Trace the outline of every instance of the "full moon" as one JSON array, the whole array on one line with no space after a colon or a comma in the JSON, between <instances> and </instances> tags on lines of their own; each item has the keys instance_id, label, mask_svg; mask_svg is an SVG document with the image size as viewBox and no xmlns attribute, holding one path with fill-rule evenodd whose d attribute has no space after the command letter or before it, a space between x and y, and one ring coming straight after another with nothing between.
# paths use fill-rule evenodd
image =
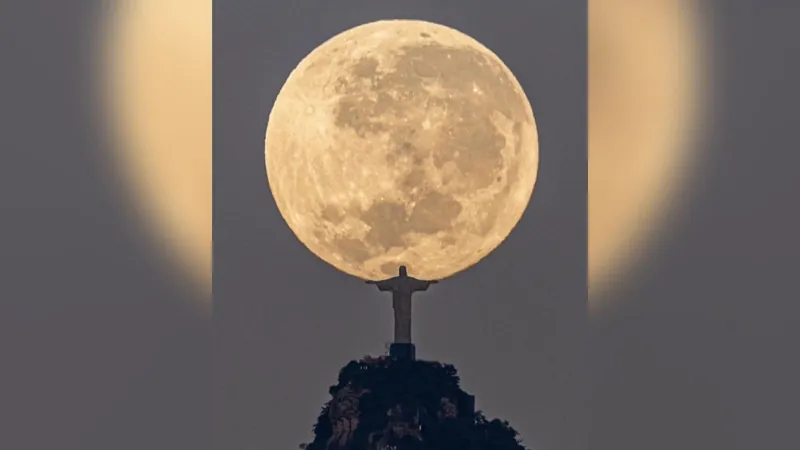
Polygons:
<instances>
[{"instance_id":1,"label":"full moon","mask_svg":"<svg viewBox=\"0 0 800 450\"><path fill-rule=\"evenodd\" d=\"M398 266L404 264L415 278L444 279L475 264L501 244L519 221L532 195L538 168L538 137L532 109L514 74L494 53L474 39L452 28L417 20L390 20L365 24L336 35L312 51L293 70L276 98L267 126L265 158L269 184L280 213L300 241L318 257L342 271L363 279L381 279L396 275Z\"/></svg>"}]
</instances>

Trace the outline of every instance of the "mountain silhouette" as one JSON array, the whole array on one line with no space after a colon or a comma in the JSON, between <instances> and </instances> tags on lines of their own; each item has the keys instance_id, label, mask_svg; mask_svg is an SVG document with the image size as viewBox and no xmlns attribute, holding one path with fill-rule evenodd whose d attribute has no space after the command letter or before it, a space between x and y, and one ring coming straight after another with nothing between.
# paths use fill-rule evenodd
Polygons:
<instances>
[{"instance_id":1,"label":"mountain silhouette","mask_svg":"<svg viewBox=\"0 0 800 450\"><path fill-rule=\"evenodd\" d=\"M324 406L314 428L314 441L300 446L304 450L527 450L520 442L517 432L504 420L487 420L481 412L474 409L474 398L459 387L460 381L454 366L435 362L385 357L374 358L366 357L362 360L349 362L339 373L338 383L330 388L331 400Z\"/></svg>"}]
</instances>

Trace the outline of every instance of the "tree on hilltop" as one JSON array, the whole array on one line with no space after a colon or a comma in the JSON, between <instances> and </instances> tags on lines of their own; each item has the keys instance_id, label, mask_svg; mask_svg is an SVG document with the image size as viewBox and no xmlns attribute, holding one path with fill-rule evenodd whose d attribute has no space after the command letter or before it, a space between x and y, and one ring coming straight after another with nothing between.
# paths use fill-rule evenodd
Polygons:
<instances>
[{"instance_id":1,"label":"tree on hilltop","mask_svg":"<svg viewBox=\"0 0 800 450\"><path fill-rule=\"evenodd\" d=\"M352 361L340 370L337 384L329 388L332 398L323 408L314 428L314 441L300 446L306 450L526 450L519 440L518 433L505 421L486 419L480 411L474 411L474 399L460 388L460 380L454 366L435 362L367 357L359 361Z\"/></svg>"}]
</instances>

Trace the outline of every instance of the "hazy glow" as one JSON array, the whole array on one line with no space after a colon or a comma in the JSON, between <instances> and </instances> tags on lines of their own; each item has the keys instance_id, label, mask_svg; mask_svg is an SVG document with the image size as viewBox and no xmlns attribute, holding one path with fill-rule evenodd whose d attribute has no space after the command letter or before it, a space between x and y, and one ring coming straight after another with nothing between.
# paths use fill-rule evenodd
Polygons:
<instances>
[{"instance_id":1,"label":"hazy glow","mask_svg":"<svg viewBox=\"0 0 800 450\"><path fill-rule=\"evenodd\" d=\"M130 183L142 216L157 235L165 253L176 256L176 263L182 265L204 295L206 306L210 305L212 210L211 186L212 127L212 0L137 0L119 3L106 28L107 42L109 96L124 176Z\"/></svg>"},{"instance_id":2,"label":"hazy glow","mask_svg":"<svg viewBox=\"0 0 800 450\"><path fill-rule=\"evenodd\" d=\"M690 153L692 135L698 125L699 42L696 16L685 2L670 0L631 1L623 0L589 0L589 217L589 286L593 309L599 308L597 302L610 286L621 281L652 238L657 237L673 210L672 203L685 183L687 171L693 160Z\"/></svg>"}]
</instances>

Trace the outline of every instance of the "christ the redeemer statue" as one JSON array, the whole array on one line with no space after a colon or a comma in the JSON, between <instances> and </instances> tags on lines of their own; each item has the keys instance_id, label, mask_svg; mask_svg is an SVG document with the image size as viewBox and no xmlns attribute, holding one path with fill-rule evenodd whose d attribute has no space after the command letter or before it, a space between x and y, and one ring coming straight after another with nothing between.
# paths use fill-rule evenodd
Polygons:
<instances>
[{"instance_id":1,"label":"christ the redeemer statue","mask_svg":"<svg viewBox=\"0 0 800 450\"><path fill-rule=\"evenodd\" d=\"M426 290L432 284L438 281L424 281L408 276L406 266L400 266L398 276L390 279L379 281L369 281L365 283L376 285L380 291L392 291L395 326L393 343L390 350L390 356L406 359L414 359L415 355L414 347L411 341L412 303L412 293Z\"/></svg>"}]
</instances>

